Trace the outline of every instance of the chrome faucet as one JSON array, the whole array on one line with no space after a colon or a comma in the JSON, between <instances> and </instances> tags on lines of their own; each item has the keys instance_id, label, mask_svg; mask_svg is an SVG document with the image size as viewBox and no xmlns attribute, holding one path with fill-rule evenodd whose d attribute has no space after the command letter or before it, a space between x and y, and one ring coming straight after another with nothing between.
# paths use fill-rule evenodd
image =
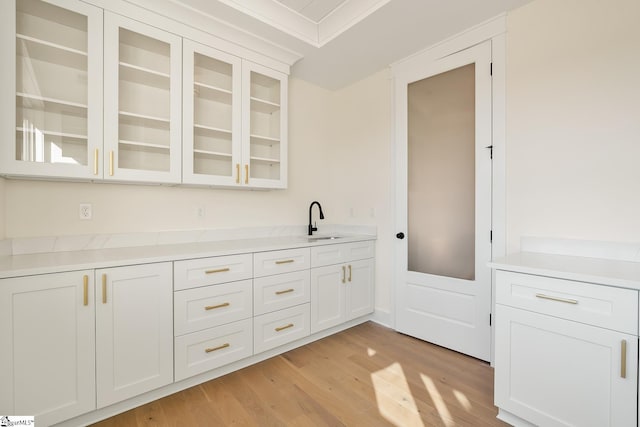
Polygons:
<instances>
[{"instance_id":1,"label":"chrome faucet","mask_svg":"<svg viewBox=\"0 0 640 427\"><path fill-rule=\"evenodd\" d=\"M313 201L310 206L309 209L309 216L308 235L311 236L315 230L316 231L317 231L317 227L313 225L312 224L312 209L314 205L317 205L319 209L319 217L322 221L324 219L324 215L320 203L317 201Z\"/></svg>"}]
</instances>

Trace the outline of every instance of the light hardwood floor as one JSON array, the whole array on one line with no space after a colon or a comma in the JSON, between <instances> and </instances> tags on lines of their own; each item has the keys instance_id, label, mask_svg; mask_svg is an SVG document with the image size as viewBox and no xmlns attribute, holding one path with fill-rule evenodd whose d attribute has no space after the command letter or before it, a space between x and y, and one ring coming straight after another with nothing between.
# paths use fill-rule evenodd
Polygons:
<instances>
[{"instance_id":1,"label":"light hardwood floor","mask_svg":"<svg viewBox=\"0 0 640 427\"><path fill-rule=\"evenodd\" d=\"M241 370L172 395L95 424L96 427L175 426L391 426L507 426L495 418L497 410L493 405L493 370L487 363L401 334L372 322L363 324Z\"/></svg>"}]
</instances>

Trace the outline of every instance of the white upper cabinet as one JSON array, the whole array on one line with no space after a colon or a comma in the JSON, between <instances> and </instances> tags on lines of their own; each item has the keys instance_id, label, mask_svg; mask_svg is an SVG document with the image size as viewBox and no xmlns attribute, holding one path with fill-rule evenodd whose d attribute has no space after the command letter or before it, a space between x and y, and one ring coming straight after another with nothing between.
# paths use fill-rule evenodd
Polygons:
<instances>
[{"instance_id":1,"label":"white upper cabinet","mask_svg":"<svg viewBox=\"0 0 640 427\"><path fill-rule=\"evenodd\" d=\"M179 183L181 179L181 105L182 39L175 35L115 14L105 12L104 86L105 90L104 165L104 178L110 180L167 183Z\"/></svg>"},{"instance_id":2,"label":"white upper cabinet","mask_svg":"<svg viewBox=\"0 0 640 427\"><path fill-rule=\"evenodd\" d=\"M247 61L243 61L243 71L242 92L243 96L242 131L243 148L242 157L242 167L243 171L242 183L247 186L261 188L287 188L287 95L288 79L287 75L257 64Z\"/></svg>"},{"instance_id":3,"label":"white upper cabinet","mask_svg":"<svg viewBox=\"0 0 640 427\"><path fill-rule=\"evenodd\" d=\"M240 58L245 49L222 44L230 53L215 49L216 39L177 21L169 22L149 11L144 24L136 9L114 2L104 10L79 0L1 0L0 5L0 49L9 59L10 65L0 68L0 96L2 135L0 142L0 175L60 179L101 180L125 182L181 184L250 188L278 189L287 187L287 75L282 67L265 57L265 62L277 69L266 67Z\"/></svg>"},{"instance_id":4,"label":"white upper cabinet","mask_svg":"<svg viewBox=\"0 0 640 427\"><path fill-rule=\"evenodd\" d=\"M0 172L7 175L90 179L101 175L98 160L102 146L102 39L103 25L102 10L77 0L5 0L0 3L0 47L7 62L0 69L0 99L2 115L2 142L0 150Z\"/></svg>"},{"instance_id":5,"label":"white upper cabinet","mask_svg":"<svg viewBox=\"0 0 640 427\"><path fill-rule=\"evenodd\" d=\"M201 44L185 39L183 45L183 183L233 186L241 184L241 75L240 71L241 59Z\"/></svg>"}]
</instances>

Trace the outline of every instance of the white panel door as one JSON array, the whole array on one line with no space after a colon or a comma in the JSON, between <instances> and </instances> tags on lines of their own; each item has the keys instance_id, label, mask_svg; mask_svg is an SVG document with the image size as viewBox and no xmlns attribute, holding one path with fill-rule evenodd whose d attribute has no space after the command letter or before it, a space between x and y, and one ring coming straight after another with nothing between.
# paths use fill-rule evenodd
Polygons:
<instances>
[{"instance_id":1,"label":"white panel door","mask_svg":"<svg viewBox=\"0 0 640 427\"><path fill-rule=\"evenodd\" d=\"M36 425L50 425L95 409L95 351L93 285L93 271L77 271L72 272L4 279L0 280L0 340L2 347L0 354L0 375L3 384L0 388L0 412L9 415L35 415Z\"/></svg>"},{"instance_id":2,"label":"white panel door","mask_svg":"<svg viewBox=\"0 0 640 427\"><path fill-rule=\"evenodd\" d=\"M496 315L500 317L496 325L495 378L496 387L495 402L501 409L511 412L536 425L547 426L619 427L636 425L638 340L636 336L504 306L497 304Z\"/></svg>"},{"instance_id":3,"label":"white panel door","mask_svg":"<svg viewBox=\"0 0 640 427\"><path fill-rule=\"evenodd\" d=\"M118 402L173 382L173 316L172 263L157 263L96 270L96 326L97 404L99 408Z\"/></svg>"},{"instance_id":4,"label":"white panel door","mask_svg":"<svg viewBox=\"0 0 640 427\"><path fill-rule=\"evenodd\" d=\"M487 147L491 145L491 45L489 41L431 62L404 74L396 75L396 203L398 239L396 249L396 330L484 360L489 360L491 343L490 322L491 296L491 271L486 265L491 257L490 231L491 227L491 156Z\"/></svg>"}]
</instances>

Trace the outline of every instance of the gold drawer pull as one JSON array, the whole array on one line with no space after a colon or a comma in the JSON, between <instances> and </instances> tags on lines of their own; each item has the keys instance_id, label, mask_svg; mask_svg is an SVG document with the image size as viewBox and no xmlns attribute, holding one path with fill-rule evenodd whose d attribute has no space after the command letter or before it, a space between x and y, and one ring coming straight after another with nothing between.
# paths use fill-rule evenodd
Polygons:
<instances>
[{"instance_id":1,"label":"gold drawer pull","mask_svg":"<svg viewBox=\"0 0 640 427\"><path fill-rule=\"evenodd\" d=\"M284 260L276 261L275 264L278 265L292 263L295 261L292 259L287 259L289 260Z\"/></svg>"},{"instance_id":2,"label":"gold drawer pull","mask_svg":"<svg viewBox=\"0 0 640 427\"><path fill-rule=\"evenodd\" d=\"M249 166L247 163L245 166L245 184L249 184Z\"/></svg>"},{"instance_id":3,"label":"gold drawer pull","mask_svg":"<svg viewBox=\"0 0 640 427\"><path fill-rule=\"evenodd\" d=\"M352 266L350 265L348 265L348 269L349 273L348 280L350 283L352 280Z\"/></svg>"},{"instance_id":4,"label":"gold drawer pull","mask_svg":"<svg viewBox=\"0 0 640 427\"><path fill-rule=\"evenodd\" d=\"M230 306L230 303L227 302L216 305L209 306L205 306L204 308L206 311L224 307Z\"/></svg>"},{"instance_id":5,"label":"gold drawer pull","mask_svg":"<svg viewBox=\"0 0 640 427\"><path fill-rule=\"evenodd\" d=\"M292 323L289 324L281 327L276 327L275 330L277 332L279 332L286 329L293 327L295 325Z\"/></svg>"},{"instance_id":6,"label":"gold drawer pull","mask_svg":"<svg viewBox=\"0 0 640 427\"><path fill-rule=\"evenodd\" d=\"M104 274L102 276L102 303L105 304L107 303L107 276L108 275Z\"/></svg>"},{"instance_id":7,"label":"gold drawer pull","mask_svg":"<svg viewBox=\"0 0 640 427\"><path fill-rule=\"evenodd\" d=\"M621 367L620 374L621 378L626 378L626 373L627 357L626 352L627 354L627 344L626 340L622 340L621 343Z\"/></svg>"},{"instance_id":8,"label":"gold drawer pull","mask_svg":"<svg viewBox=\"0 0 640 427\"><path fill-rule=\"evenodd\" d=\"M217 347L210 348L206 348L205 351L206 353L210 353L216 351L226 348L230 347L230 345L228 342Z\"/></svg>"},{"instance_id":9,"label":"gold drawer pull","mask_svg":"<svg viewBox=\"0 0 640 427\"><path fill-rule=\"evenodd\" d=\"M544 294L543 294L538 293L534 295L538 298L545 299L553 301L561 302L571 304L578 304L578 300L562 298L558 297L551 296Z\"/></svg>"},{"instance_id":10,"label":"gold drawer pull","mask_svg":"<svg viewBox=\"0 0 640 427\"><path fill-rule=\"evenodd\" d=\"M217 273L226 272L230 271L230 268L226 267L227 268L224 268L208 270L205 271L205 274L212 274Z\"/></svg>"},{"instance_id":11,"label":"gold drawer pull","mask_svg":"<svg viewBox=\"0 0 640 427\"><path fill-rule=\"evenodd\" d=\"M84 275L83 278L83 305L86 306L88 305L88 282L89 278L88 275Z\"/></svg>"},{"instance_id":12,"label":"gold drawer pull","mask_svg":"<svg viewBox=\"0 0 640 427\"><path fill-rule=\"evenodd\" d=\"M342 283L346 283L346 266L343 265L342 268Z\"/></svg>"},{"instance_id":13,"label":"gold drawer pull","mask_svg":"<svg viewBox=\"0 0 640 427\"><path fill-rule=\"evenodd\" d=\"M240 184L241 175L240 168L240 164L236 164L236 172L237 174L236 179L236 183L239 184Z\"/></svg>"},{"instance_id":14,"label":"gold drawer pull","mask_svg":"<svg viewBox=\"0 0 640 427\"><path fill-rule=\"evenodd\" d=\"M94 151L94 175L98 175L99 170L98 169L99 150L96 148Z\"/></svg>"},{"instance_id":15,"label":"gold drawer pull","mask_svg":"<svg viewBox=\"0 0 640 427\"><path fill-rule=\"evenodd\" d=\"M292 288L289 289L280 291L276 291L275 294L278 295L289 293L294 291L294 289Z\"/></svg>"}]
</instances>

